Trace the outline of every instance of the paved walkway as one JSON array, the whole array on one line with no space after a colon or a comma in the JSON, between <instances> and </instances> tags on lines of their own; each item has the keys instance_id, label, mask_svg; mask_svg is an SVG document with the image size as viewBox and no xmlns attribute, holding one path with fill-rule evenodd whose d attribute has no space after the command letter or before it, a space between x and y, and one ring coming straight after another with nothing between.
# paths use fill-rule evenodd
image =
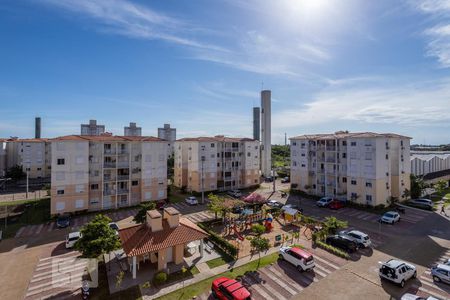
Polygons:
<instances>
[{"instance_id":1,"label":"paved walkway","mask_svg":"<svg viewBox=\"0 0 450 300\"><path fill-rule=\"evenodd\" d=\"M205 270L196 275L192 278L184 281L184 286L192 285L193 284L209 278L218 274L228 271L229 269L238 267L246 264L252 261L258 260L259 256L255 255L253 256L247 256L243 258L237 260L234 264L230 265L226 264L212 269ZM158 297L162 296L177 290L183 288L183 282L179 282L166 287L159 290L155 293L150 294L146 295L143 295L143 299L148 300L154 299ZM278 252L279 247L274 247L267 251L264 255L270 255L270 254ZM203 269L205 268L199 267Z\"/></svg>"}]
</instances>

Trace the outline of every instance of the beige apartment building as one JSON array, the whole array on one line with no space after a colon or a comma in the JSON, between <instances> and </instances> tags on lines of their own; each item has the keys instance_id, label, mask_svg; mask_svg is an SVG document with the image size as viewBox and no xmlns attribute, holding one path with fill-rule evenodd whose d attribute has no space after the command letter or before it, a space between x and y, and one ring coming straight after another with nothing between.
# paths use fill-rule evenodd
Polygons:
<instances>
[{"instance_id":1,"label":"beige apartment building","mask_svg":"<svg viewBox=\"0 0 450 300\"><path fill-rule=\"evenodd\" d=\"M86 136L74 135L59 137L51 140L52 156L51 191L52 195L51 206L51 214L56 214L86 210L93 211L136 205L144 201L161 200L167 198L167 159L166 142L154 137L134 136L114 136L105 134L97 136Z\"/></svg>"},{"instance_id":2,"label":"beige apartment building","mask_svg":"<svg viewBox=\"0 0 450 300\"><path fill-rule=\"evenodd\" d=\"M251 187L260 183L260 150L259 141L246 138L230 138L222 136L216 136L213 137L183 138L175 142L174 185L180 188L184 187L189 191L199 192L204 191L213 191L217 190L221 191Z\"/></svg>"},{"instance_id":3,"label":"beige apartment building","mask_svg":"<svg viewBox=\"0 0 450 300\"><path fill-rule=\"evenodd\" d=\"M6 166L7 158L6 150L7 144L8 139L1 139L0 137L0 178L4 177L6 175L7 169L7 164Z\"/></svg>"},{"instance_id":4,"label":"beige apartment building","mask_svg":"<svg viewBox=\"0 0 450 300\"><path fill-rule=\"evenodd\" d=\"M28 173L30 179L51 177L51 148L50 141L44 138L22 139L13 138L6 140L6 170L17 165L21 166L24 173Z\"/></svg>"},{"instance_id":5,"label":"beige apartment building","mask_svg":"<svg viewBox=\"0 0 450 300\"><path fill-rule=\"evenodd\" d=\"M386 205L391 196L402 199L405 189L410 189L410 174L411 170L410 157L410 137L390 133L382 134L369 132L353 133L340 131L333 134L326 134L304 135L291 138L291 184L293 188L318 196L329 196L374 206L381 204Z\"/></svg>"}]
</instances>

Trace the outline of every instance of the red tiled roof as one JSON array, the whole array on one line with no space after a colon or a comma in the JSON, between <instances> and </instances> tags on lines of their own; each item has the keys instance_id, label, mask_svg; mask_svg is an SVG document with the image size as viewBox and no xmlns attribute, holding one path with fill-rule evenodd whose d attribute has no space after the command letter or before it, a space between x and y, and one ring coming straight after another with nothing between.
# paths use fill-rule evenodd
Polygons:
<instances>
[{"instance_id":1,"label":"red tiled roof","mask_svg":"<svg viewBox=\"0 0 450 300\"><path fill-rule=\"evenodd\" d=\"M351 138L370 138L374 137L397 138L405 138L412 139L409 137L392 133L385 133L363 132L356 132L352 133L348 132L335 132L337 133L325 134L318 134L304 135L292 137L289 139L295 139L318 140L332 139Z\"/></svg>"},{"instance_id":2,"label":"red tiled roof","mask_svg":"<svg viewBox=\"0 0 450 300\"><path fill-rule=\"evenodd\" d=\"M101 135L97 136L79 135L69 135L67 136L63 136L51 139L51 141L56 141L54 140L63 141L103 141L107 142L120 141L140 141L144 142L151 141L165 141L162 139L150 136L123 136Z\"/></svg>"},{"instance_id":3,"label":"red tiled roof","mask_svg":"<svg viewBox=\"0 0 450 300\"><path fill-rule=\"evenodd\" d=\"M135 256L153 252L175 246L176 245L183 244L202 239L209 235L193 223L184 218L180 218L180 225L171 229L166 219L162 221L163 229L154 233L146 224L141 224L119 230L119 234L122 244L123 249L128 256Z\"/></svg>"},{"instance_id":4,"label":"red tiled roof","mask_svg":"<svg viewBox=\"0 0 450 300\"><path fill-rule=\"evenodd\" d=\"M24 139L8 139L5 141L16 142L49 142L50 140L46 138L26 138Z\"/></svg>"},{"instance_id":5,"label":"red tiled roof","mask_svg":"<svg viewBox=\"0 0 450 300\"><path fill-rule=\"evenodd\" d=\"M208 142L233 142L252 141L256 141L256 140L248 138L237 138L221 136L216 136L212 137L202 137L184 138L176 140L178 141L189 141Z\"/></svg>"}]
</instances>

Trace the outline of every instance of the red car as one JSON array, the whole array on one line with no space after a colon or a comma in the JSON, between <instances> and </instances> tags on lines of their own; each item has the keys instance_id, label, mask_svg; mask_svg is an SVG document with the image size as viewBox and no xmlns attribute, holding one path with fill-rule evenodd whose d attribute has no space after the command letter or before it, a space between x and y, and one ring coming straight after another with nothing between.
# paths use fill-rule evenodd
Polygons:
<instances>
[{"instance_id":1,"label":"red car","mask_svg":"<svg viewBox=\"0 0 450 300\"><path fill-rule=\"evenodd\" d=\"M250 292L239 282L235 280L224 277L221 277L213 281L211 289L213 295L216 299L225 300L231 300L229 299L238 300L250 300L251 296Z\"/></svg>"},{"instance_id":2,"label":"red car","mask_svg":"<svg viewBox=\"0 0 450 300\"><path fill-rule=\"evenodd\" d=\"M331 209L337 210L343 208L344 206L343 202L338 200L332 200L334 201L330 202L329 207Z\"/></svg>"}]
</instances>

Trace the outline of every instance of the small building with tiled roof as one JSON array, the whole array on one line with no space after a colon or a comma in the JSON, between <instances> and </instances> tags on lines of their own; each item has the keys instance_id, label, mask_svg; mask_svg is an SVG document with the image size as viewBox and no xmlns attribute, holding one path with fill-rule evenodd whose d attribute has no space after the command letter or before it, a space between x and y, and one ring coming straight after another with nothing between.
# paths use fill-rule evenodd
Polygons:
<instances>
[{"instance_id":1,"label":"small building with tiled roof","mask_svg":"<svg viewBox=\"0 0 450 300\"><path fill-rule=\"evenodd\" d=\"M131 267L133 278L136 278L136 274L139 264L148 262L154 264L158 271L166 269L169 262L178 265L183 263L183 259L184 251L189 243L196 241L200 241L200 256L203 256L203 239L209 235L193 223L187 219L181 217L179 211L172 207L164 209L163 215L157 210L147 211L145 223L125 228L119 230L119 235L123 249L128 258L128 261Z\"/></svg>"}]
</instances>

